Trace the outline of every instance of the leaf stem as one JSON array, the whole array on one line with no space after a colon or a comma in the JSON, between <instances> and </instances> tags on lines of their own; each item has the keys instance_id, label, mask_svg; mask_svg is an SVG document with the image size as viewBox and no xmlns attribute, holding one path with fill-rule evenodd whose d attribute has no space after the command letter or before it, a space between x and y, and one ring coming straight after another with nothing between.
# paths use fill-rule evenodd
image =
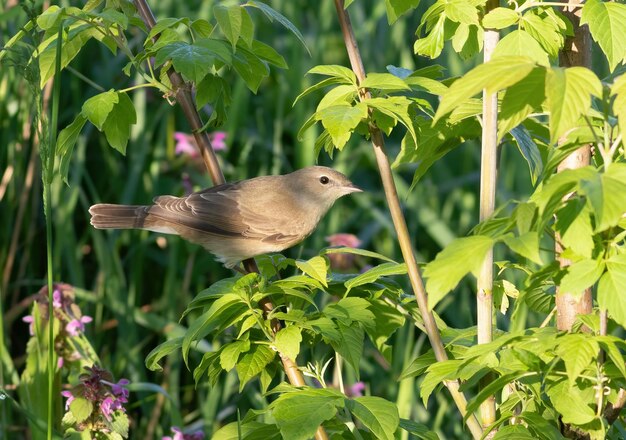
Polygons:
<instances>
[{"instance_id":1,"label":"leaf stem","mask_svg":"<svg viewBox=\"0 0 626 440\"><path fill-rule=\"evenodd\" d=\"M404 216L402 212L389 160L386 154L383 136L378 127L370 122L369 129L372 143L383 185L384 190L403 257L407 265L409 277L424 324L429 339L437 360L443 361L448 359L432 311L428 308L427 296L412 247L411 240ZM346 47L353 71L361 83L365 78L365 71L348 13L345 9L343 0L335 0L335 4ZM445 384L452 396L461 414L466 415L467 400L459 388L459 381L447 381ZM479 440L482 435L482 429L477 419L472 414L467 417L467 424L474 438ZM371 98L368 91L362 89L360 93L361 102Z\"/></svg>"}]
</instances>

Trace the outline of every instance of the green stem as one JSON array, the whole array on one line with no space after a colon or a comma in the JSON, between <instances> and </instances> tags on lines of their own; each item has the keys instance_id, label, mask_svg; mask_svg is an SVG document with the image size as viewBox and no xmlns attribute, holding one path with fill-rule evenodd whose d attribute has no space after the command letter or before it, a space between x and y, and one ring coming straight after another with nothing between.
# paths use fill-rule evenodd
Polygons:
<instances>
[{"instance_id":1,"label":"green stem","mask_svg":"<svg viewBox=\"0 0 626 440\"><path fill-rule=\"evenodd\" d=\"M51 121L49 126L48 153L44 186L44 210L46 222L46 242L47 264L48 306L48 387L47 432L47 439L52 440L54 405L54 378L55 372L54 337L53 286L52 236L51 202L51 187L54 171L55 149L59 109L60 89L61 54L63 33L63 22L60 23L57 39L55 72L52 99Z\"/></svg>"}]
</instances>

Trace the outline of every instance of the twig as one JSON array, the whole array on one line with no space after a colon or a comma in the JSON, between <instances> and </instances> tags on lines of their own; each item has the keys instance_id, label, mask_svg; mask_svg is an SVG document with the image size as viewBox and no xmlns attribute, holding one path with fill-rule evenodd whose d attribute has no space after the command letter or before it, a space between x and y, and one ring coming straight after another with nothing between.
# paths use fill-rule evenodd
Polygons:
<instances>
[{"instance_id":1,"label":"twig","mask_svg":"<svg viewBox=\"0 0 626 440\"><path fill-rule=\"evenodd\" d=\"M427 297L417 265L405 219L402 212L396 188L388 158L385 151L384 140L380 129L374 125L370 123L369 130L386 198L390 211L403 257L407 266L409 277L426 330L437 361L443 361L448 359L433 314L428 308ZM344 8L344 0L335 0L335 4L346 47L352 68L361 83L365 78L365 70L347 11ZM445 383L462 415L465 416L467 402L465 396L459 390L459 381L447 381ZM479 440L482 435L482 429L477 419L472 414L467 417L467 424L474 438ZM369 91L362 90L359 95L362 101L370 99Z\"/></svg>"}]
</instances>

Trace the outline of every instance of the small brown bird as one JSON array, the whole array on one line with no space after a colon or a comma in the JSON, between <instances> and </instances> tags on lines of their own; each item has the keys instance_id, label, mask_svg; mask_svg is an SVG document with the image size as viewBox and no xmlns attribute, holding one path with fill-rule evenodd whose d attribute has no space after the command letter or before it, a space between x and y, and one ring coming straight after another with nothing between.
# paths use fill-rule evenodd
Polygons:
<instances>
[{"instance_id":1,"label":"small brown bird","mask_svg":"<svg viewBox=\"0 0 626 440\"><path fill-rule=\"evenodd\" d=\"M262 254L281 251L299 243L312 233L321 219L338 198L348 194L362 191L341 173L326 167L312 166L285 175L260 177L216 186L194 193L186 197L160 196L153 200L154 204L146 206L132 205L96 204L89 209L92 225L99 229L143 229L161 233L176 234L189 241L203 246L230 269L243 260Z\"/></svg>"}]
</instances>

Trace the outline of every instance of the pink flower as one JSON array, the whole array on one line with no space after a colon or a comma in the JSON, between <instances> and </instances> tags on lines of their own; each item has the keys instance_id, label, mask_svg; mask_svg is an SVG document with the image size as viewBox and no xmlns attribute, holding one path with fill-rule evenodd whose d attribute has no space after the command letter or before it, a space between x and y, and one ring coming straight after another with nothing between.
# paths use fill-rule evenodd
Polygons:
<instances>
[{"instance_id":1,"label":"pink flower","mask_svg":"<svg viewBox=\"0 0 626 440\"><path fill-rule=\"evenodd\" d=\"M55 289L53 292L53 307L56 308L61 308L62 306L62 294L60 290L59 289Z\"/></svg>"},{"instance_id":2,"label":"pink flower","mask_svg":"<svg viewBox=\"0 0 626 440\"><path fill-rule=\"evenodd\" d=\"M226 145L225 141L227 134L226 132L221 131L217 131L210 134L209 133L209 138L211 142L214 151L222 151L226 149Z\"/></svg>"},{"instance_id":3,"label":"pink flower","mask_svg":"<svg viewBox=\"0 0 626 440\"><path fill-rule=\"evenodd\" d=\"M364 382L357 382L350 386L350 387L347 391L348 396L353 397L358 397L363 396L363 391L365 390L366 386Z\"/></svg>"},{"instance_id":4,"label":"pink flower","mask_svg":"<svg viewBox=\"0 0 626 440\"><path fill-rule=\"evenodd\" d=\"M66 325L65 330L72 336L77 336L81 333L85 331L85 324L91 322L94 318L87 316L83 316L79 319L73 319Z\"/></svg>"},{"instance_id":5,"label":"pink flower","mask_svg":"<svg viewBox=\"0 0 626 440\"><path fill-rule=\"evenodd\" d=\"M126 379L121 379L115 384L111 384L112 392L118 399L122 403L126 403L129 395L129 390L125 387L131 382Z\"/></svg>"},{"instance_id":6,"label":"pink flower","mask_svg":"<svg viewBox=\"0 0 626 440\"><path fill-rule=\"evenodd\" d=\"M199 156L199 152L195 146L195 142L192 136L182 132L175 132L174 137L176 141L175 152L176 155L184 154L188 155L194 158Z\"/></svg>"},{"instance_id":7,"label":"pink flower","mask_svg":"<svg viewBox=\"0 0 626 440\"><path fill-rule=\"evenodd\" d=\"M28 323L29 325L29 333L32 337L34 334L34 319L32 315L27 315L22 318L22 321Z\"/></svg>"},{"instance_id":8,"label":"pink flower","mask_svg":"<svg viewBox=\"0 0 626 440\"><path fill-rule=\"evenodd\" d=\"M180 428L174 426L171 429L174 434L173 436L166 436L162 437L162 440L204 440L204 434L202 431L198 431L191 433L184 434Z\"/></svg>"},{"instance_id":9,"label":"pink flower","mask_svg":"<svg viewBox=\"0 0 626 440\"><path fill-rule=\"evenodd\" d=\"M104 415L107 420L111 421L111 415L114 411L115 402L113 398L109 397L107 397L101 402L100 407L101 413Z\"/></svg>"},{"instance_id":10,"label":"pink flower","mask_svg":"<svg viewBox=\"0 0 626 440\"><path fill-rule=\"evenodd\" d=\"M63 367L64 363L64 358L62 357L58 357L57 362L57 369L61 369Z\"/></svg>"},{"instance_id":11,"label":"pink flower","mask_svg":"<svg viewBox=\"0 0 626 440\"><path fill-rule=\"evenodd\" d=\"M65 406L65 410L68 411L71 403L74 399L75 398L70 391L64 390L66 391L62 391L61 394L62 396L67 398L68 399L66 402Z\"/></svg>"},{"instance_id":12,"label":"pink flower","mask_svg":"<svg viewBox=\"0 0 626 440\"><path fill-rule=\"evenodd\" d=\"M343 246L347 247L358 248L361 244L361 242L356 235L347 233L338 233L330 236L326 237L326 241L332 246Z\"/></svg>"}]
</instances>

